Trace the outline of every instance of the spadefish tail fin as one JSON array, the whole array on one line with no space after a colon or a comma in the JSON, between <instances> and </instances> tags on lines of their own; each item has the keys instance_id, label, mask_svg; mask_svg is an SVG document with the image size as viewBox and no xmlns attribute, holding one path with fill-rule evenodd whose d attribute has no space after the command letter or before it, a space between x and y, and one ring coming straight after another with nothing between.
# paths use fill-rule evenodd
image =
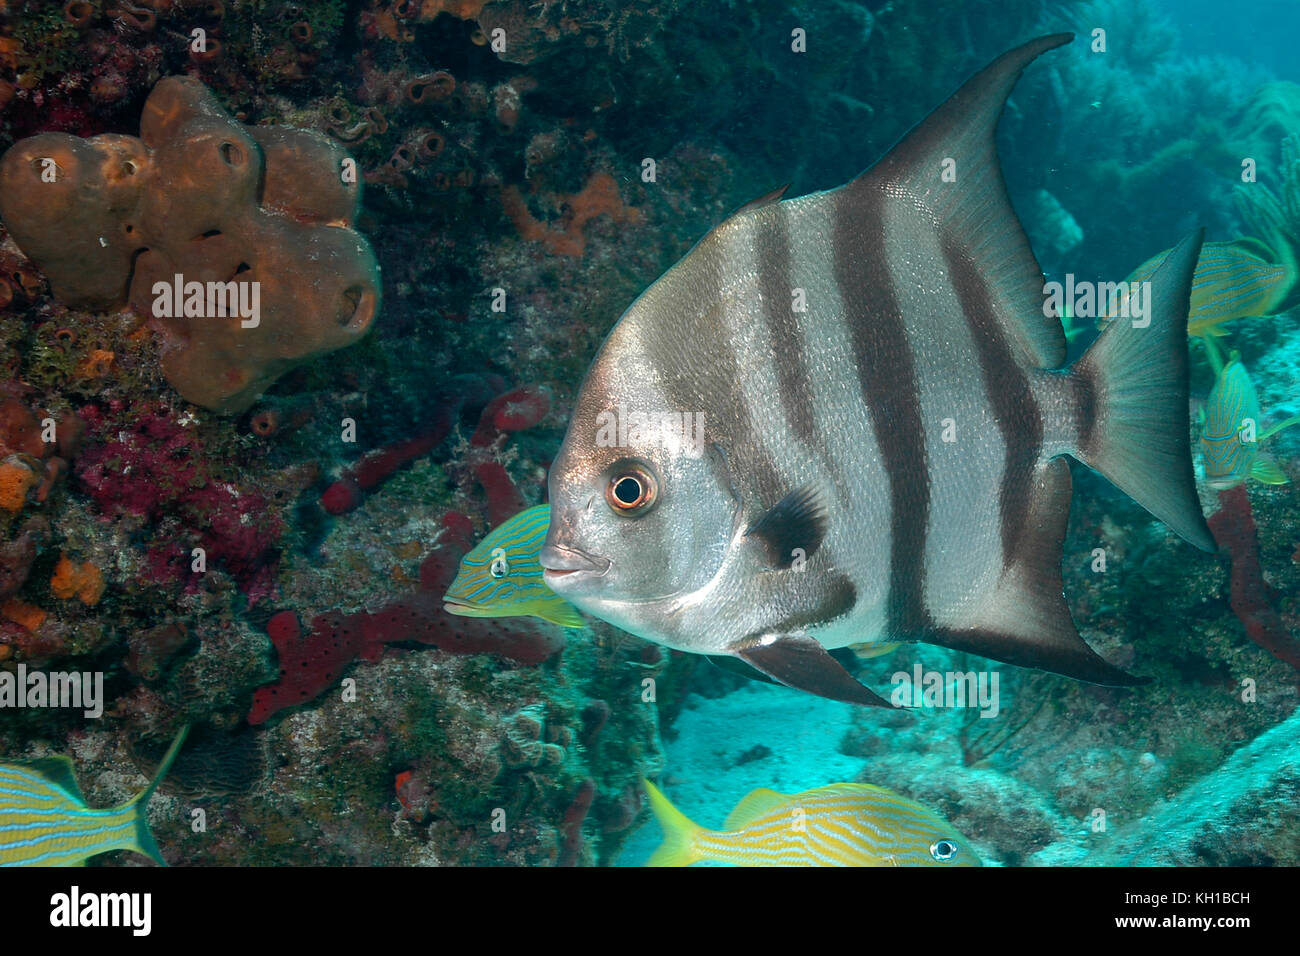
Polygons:
<instances>
[{"instance_id":1,"label":"spadefish tail fin","mask_svg":"<svg viewBox=\"0 0 1300 956\"><path fill-rule=\"evenodd\" d=\"M1072 370L1079 402L1074 456L1092 467L1189 542L1206 551L1217 550L1196 496L1189 431L1187 319L1191 284L1203 238L1203 229L1182 239L1152 276L1146 315L1112 321Z\"/></svg>"}]
</instances>

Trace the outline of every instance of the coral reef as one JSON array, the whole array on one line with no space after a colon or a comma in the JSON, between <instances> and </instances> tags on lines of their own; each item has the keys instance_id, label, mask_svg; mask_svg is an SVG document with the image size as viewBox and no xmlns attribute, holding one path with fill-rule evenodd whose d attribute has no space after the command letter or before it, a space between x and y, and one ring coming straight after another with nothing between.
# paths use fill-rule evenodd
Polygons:
<instances>
[{"instance_id":1,"label":"coral reef","mask_svg":"<svg viewBox=\"0 0 1300 956\"><path fill-rule=\"evenodd\" d=\"M1230 555L1232 567L1230 589L1231 605L1250 638L1274 656L1297 669L1296 679L1300 682L1300 640L1288 634L1286 626L1273 607L1269 587L1263 578L1256 535L1257 531L1245 485L1239 485L1219 492L1220 509L1210 519L1210 527L1220 548Z\"/></svg>"},{"instance_id":2,"label":"coral reef","mask_svg":"<svg viewBox=\"0 0 1300 956\"><path fill-rule=\"evenodd\" d=\"M536 666L564 648L564 639L560 628L530 619L477 619L460 623L442 611L442 596L454 578L461 557L472 545L453 522L449 522L444 544L426 559L421 568L419 588L410 595L373 612L359 612L345 615L335 612L315 618L305 636L292 610L279 612L267 623L267 631L280 659L280 679L275 685L255 690L248 723L259 725L283 708L307 702L336 682L348 663L357 658L374 662L381 656L386 643L411 642L432 645L447 653L468 654L492 653L521 664Z\"/></svg>"},{"instance_id":3,"label":"coral reef","mask_svg":"<svg viewBox=\"0 0 1300 956\"><path fill-rule=\"evenodd\" d=\"M254 601L272 589L280 538L284 531L283 519L271 512L267 498L261 491L217 480L198 435L158 403L143 403L133 410L135 425L123 431L111 405L107 411L91 405L83 410L91 442L76 464L77 481L105 517L121 520L139 519L165 529L154 538L144 558L147 578L155 582L185 582L188 588L197 588L209 561L226 567ZM202 549L202 563L196 566L195 548Z\"/></svg>"},{"instance_id":4,"label":"coral reef","mask_svg":"<svg viewBox=\"0 0 1300 956\"><path fill-rule=\"evenodd\" d=\"M172 77L158 83L145 105L138 138L106 134L83 141L67 134L46 133L18 142L0 162L0 213L17 242L50 279L55 296L74 307L109 308L128 302L162 337L162 372L187 400L220 412L243 412L275 380L297 365L356 341L368 331L379 309L379 268L365 239L351 228L361 196L356 177L347 177L347 153L317 133L283 128L242 128L223 111L213 95L197 80Z\"/></svg>"},{"instance_id":5,"label":"coral reef","mask_svg":"<svg viewBox=\"0 0 1300 956\"><path fill-rule=\"evenodd\" d=\"M986 720L965 711L855 713L725 674L698 657L658 649L600 623L575 634L532 621L453 618L438 600L462 550L517 510L543 500L546 474L588 360L620 311L731 209L790 180L792 195L845 182L1009 40L1058 27L1108 29L1110 52L1093 55L1084 39L1026 74L1001 125L1007 181L1046 270L1116 279L1199 223L1217 240L1250 233L1249 214L1285 219L1294 200L1282 144L1297 133L1297 90L1240 64L1187 57L1151 3L930 0L717 3L490 0L17 2L0 3L0 147L6 148L0 228L0 664L103 671L107 711L93 726L62 710L6 713L0 731L4 759L71 753L94 806L129 798L183 721L195 727L162 792L153 828L169 861L199 864L611 865L645 818L639 778L660 773L708 819L757 785L797 791L852 778L891 787L941 811L995 863L1293 863L1296 669L1285 660L1297 632L1300 528L1294 485L1240 490L1214 519L1226 554L1194 555L1084 469L1077 469L1064 587L1088 643L1150 684L1118 691L1003 667L999 716ZM1300 334L1287 315L1230 329L1271 413L1300 414ZM262 282L259 325L154 315L153 285L188 278ZM894 672L987 669L976 659L910 646L862 664L862 678L886 693ZM220 824L196 834L175 810L197 796ZM1269 445L1293 483L1300 430ZM1242 202L1241 157L1258 158L1261 188ZM52 184L30 161L54 159ZM1198 396L1212 380L1195 366Z\"/></svg>"},{"instance_id":6,"label":"coral reef","mask_svg":"<svg viewBox=\"0 0 1300 956\"><path fill-rule=\"evenodd\" d=\"M523 238L542 242L546 249L554 255L582 256L585 250L584 225L596 216L607 215L616 223L635 222L639 215L636 210L626 207L619 196L617 185L610 175L596 172L580 192L562 200L549 196L552 203L565 209L562 229L545 225L534 218L517 188L508 186L502 197L503 208Z\"/></svg>"},{"instance_id":7,"label":"coral reef","mask_svg":"<svg viewBox=\"0 0 1300 956\"><path fill-rule=\"evenodd\" d=\"M1084 860L1090 865L1121 866L1143 865L1202 866L1300 866L1300 831L1294 809L1300 796L1300 716L1300 711L1241 748L1212 772L1173 798L1156 807L1148 817L1124 826Z\"/></svg>"},{"instance_id":8,"label":"coral reef","mask_svg":"<svg viewBox=\"0 0 1300 956\"><path fill-rule=\"evenodd\" d=\"M1196 225L1206 226L1209 238L1225 238L1242 234L1230 197L1234 183L1240 183L1242 156L1252 155L1239 138L1238 116L1267 74L1236 60L1187 56L1179 49L1177 29L1162 5L1146 0L1093 0L1057 6L1046 18L1051 28L1073 30L1080 38L1015 96L1021 111L1050 118L1052 134L1025 144L1024 166L1009 178L1014 198L1030 200L1032 190L1047 189L1080 227L1083 241L1068 249L1059 249L1054 216L1030 212L1025 225L1049 275L1071 272L1110 278L1125 276L1154 251L1147 237L1163 236L1162 249ZM1126 229L1110 211L1142 207L1143 229ZM1105 30L1105 51L1092 50L1092 30ZM1194 218L1181 197L1200 196ZM1087 200L1089 196L1107 197L1105 205ZM1025 120L1010 116L1008 122L1022 125Z\"/></svg>"}]
</instances>

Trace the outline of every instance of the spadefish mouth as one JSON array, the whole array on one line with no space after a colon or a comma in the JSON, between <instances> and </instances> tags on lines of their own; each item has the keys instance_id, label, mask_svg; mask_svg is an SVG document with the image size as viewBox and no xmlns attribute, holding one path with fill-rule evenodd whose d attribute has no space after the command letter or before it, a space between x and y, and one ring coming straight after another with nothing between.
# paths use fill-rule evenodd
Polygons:
<instances>
[{"instance_id":1,"label":"spadefish mouth","mask_svg":"<svg viewBox=\"0 0 1300 956\"><path fill-rule=\"evenodd\" d=\"M566 548L554 545L545 545L539 553L539 562L543 569L544 580L559 580L572 575L582 573L599 576L607 572L611 565L609 559L591 555L578 549Z\"/></svg>"}]
</instances>

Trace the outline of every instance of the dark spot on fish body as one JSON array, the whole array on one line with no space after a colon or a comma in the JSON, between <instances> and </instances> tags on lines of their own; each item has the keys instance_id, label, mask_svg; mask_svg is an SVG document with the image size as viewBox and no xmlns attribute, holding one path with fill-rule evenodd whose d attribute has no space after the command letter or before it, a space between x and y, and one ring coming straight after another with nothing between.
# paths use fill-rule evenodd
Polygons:
<instances>
[{"instance_id":1,"label":"dark spot on fish body","mask_svg":"<svg viewBox=\"0 0 1300 956\"><path fill-rule=\"evenodd\" d=\"M814 487L804 487L791 492L753 523L745 534L763 543L769 565L779 569L791 568L796 558L810 558L819 548L825 535L827 524L826 512Z\"/></svg>"}]
</instances>

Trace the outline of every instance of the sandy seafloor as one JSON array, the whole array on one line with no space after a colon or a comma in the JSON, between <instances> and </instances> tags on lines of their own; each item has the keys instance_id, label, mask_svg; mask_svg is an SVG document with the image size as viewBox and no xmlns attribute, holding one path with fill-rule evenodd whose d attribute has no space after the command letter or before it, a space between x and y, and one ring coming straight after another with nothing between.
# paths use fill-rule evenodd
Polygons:
<instances>
[{"instance_id":1,"label":"sandy seafloor","mask_svg":"<svg viewBox=\"0 0 1300 956\"><path fill-rule=\"evenodd\" d=\"M1025 857L1027 865L1153 866L1216 863L1248 864L1261 858L1286 859L1295 848L1278 846L1276 840L1288 840L1300 787L1300 714L1300 710L1230 754L1219 766L1107 833L1090 832L1090 826L1050 806L1046 796L1005 773L990 769L946 767L942 754L913 755L917 773L943 772L957 788L988 799L988 821L998 821L1003 843L1020 830L1030 831L1049 818L1058 837ZM743 795L760 786L792 794L831 783L855 781L871 761L842 753L838 748L855 723L851 706L784 689L754 684L713 700L693 694L674 725L675 736L665 744L665 769L660 782L671 801L696 823L716 829ZM659 826L652 819L630 838L618 860L619 866L642 866L661 841ZM971 840L986 866L999 866L997 840ZM941 727L917 726L913 733L941 733ZM861 782L891 783L867 773ZM891 761L885 757L878 770L888 774Z\"/></svg>"},{"instance_id":2,"label":"sandy seafloor","mask_svg":"<svg viewBox=\"0 0 1300 956\"><path fill-rule=\"evenodd\" d=\"M762 786L791 794L837 782L852 782L865 767L866 760L841 753L838 747L852 724L852 706L780 687L753 683L715 700L692 694L673 726L673 736L665 742L665 768L661 781L666 796L693 821L708 828L719 828L733 807L749 792ZM661 829L652 818L629 839L617 861L620 866L642 866L661 841Z\"/></svg>"}]
</instances>

